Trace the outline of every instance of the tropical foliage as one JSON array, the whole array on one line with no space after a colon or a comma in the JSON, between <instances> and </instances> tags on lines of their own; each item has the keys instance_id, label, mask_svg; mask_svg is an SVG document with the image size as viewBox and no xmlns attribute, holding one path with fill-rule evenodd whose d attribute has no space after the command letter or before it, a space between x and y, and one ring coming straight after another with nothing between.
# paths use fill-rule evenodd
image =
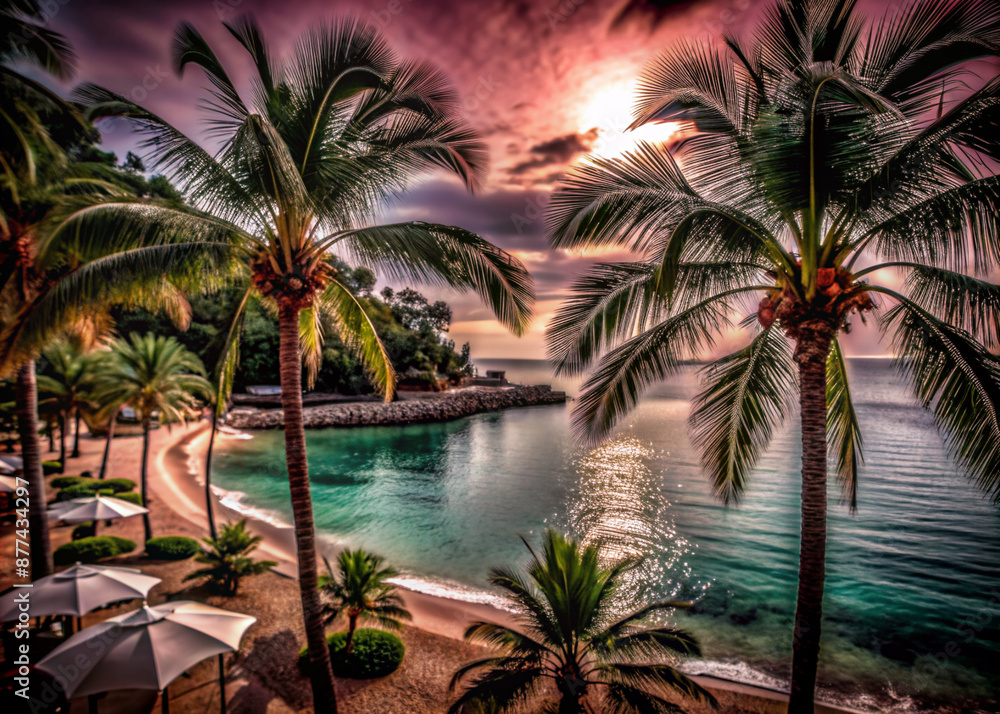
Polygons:
<instances>
[{"instance_id":1,"label":"tropical foliage","mask_svg":"<svg viewBox=\"0 0 1000 714\"><path fill-rule=\"evenodd\" d=\"M468 345L458 348L446 337L450 324L450 307L441 301L430 302L416 290L408 289L374 295L360 287L355 275L372 274L365 269L353 270L340 261L334 261L346 284L357 296L381 340L395 372L421 384L430 384L436 374L455 380L472 372ZM180 329L166 314L137 309L118 309L112 311L116 328L121 334L151 332L174 337L208 365L218 362L242 294L235 290L228 289L211 294L189 293L191 316L187 329ZM238 341L239 365L233 376L232 389L238 392L248 385L277 384L280 379L278 354L279 333L276 315L257 302L246 305ZM314 389L349 394L370 394L375 389L356 351L341 339L329 317L324 315L321 319L324 336L321 364L316 375Z\"/></svg>"},{"instance_id":2,"label":"tropical foliage","mask_svg":"<svg viewBox=\"0 0 1000 714\"><path fill-rule=\"evenodd\" d=\"M83 412L92 408L93 377L92 368L94 359L78 350L65 339L52 343L43 353L44 359L37 381L41 410L48 406L58 412L60 428L60 462L65 466L67 426L71 420L75 422L72 457L79 457L79 442Z\"/></svg>"},{"instance_id":3,"label":"tropical foliage","mask_svg":"<svg viewBox=\"0 0 1000 714\"><path fill-rule=\"evenodd\" d=\"M349 655L353 649L355 631L359 622L369 622L387 629L398 630L402 629L401 621L413 618L406 609L396 587L387 581L398 574L394 568L386 566L382 557L360 549L345 549L338 554L336 570L332 568L328 560L324 559L328 572L320 577L318 586L322 594L324 605L323 611L327 622L332 622L342 616L347 618L348 626L344 647L345 653Z\"/></svg>"},{"instance_id":4,"label":"tropical foliage","mask_svg":"<svg viewBox=\"0 0 1000 714\"><path fill-rule=\"evenodd\" d=\"M995 355L1000 324L1000 290L988 279L1000 266L997 159L1000 153L1000 79L994 70L974 80L968 63L1000 54L1000 6L976 0L918 0L872 21L858 11L855 0L780 0L765 10L759 27L747 38L726 37L722 46L682 41L649 64L641 78L634 124L677 121L685 127L673 147L645 145L619 159L590 161L569 174L555 192L548 214L553 246L578 250L611 247L633 250L636 261L599 265L579 281L548 330L551 357L560 373L590 373L575 411L576 431L589 441L606 437L651 383L676 372L686 357L710 355L719 335L729 334L742 309L750 343L702 370L703 388L695 402L690 424L706 472L725 503L739 501L760 454L799 398L803 449L802 547L793 658L792 712L811 712L819 644L824 577L827 455L832 455L845 499L855 507L864 452L840 342L852 319L873 316L891 339L896 360L920 404L932 411L952 453L982 490L1000 502L1000 362Z\"/></svg>"},{"instance_id":5,"label":"tropical foliage","mask_svg":"<svg viewBox=\"0 0 1000 714\"><path fill-rule=\"evenodd\" d=\"M673 713L682 711L669 696L678 694L714 703L712 695L673 667L679 655L700 655L698 643L687 633L653 621L673 610L680 603L656 602L623 616L619 609L624 576L639 563L630 559L607 565L603 564L596 544L583 545L549 529L544 536L540 555L530 548L532 558L524 572L505 567L492 569L489 581L500 590L516 616L517 628L488 622L474 622L466 632L466 639L493 647L497 653L464 666L453 677L452 688L468 678L470 682L448 712L499 711L510 711L545 694L544 682L554 683L558 704L552 711L568 714L596 711L609 712Z\"/></svg>"},{"instance_id":6,"label":"tropical foliage","mask_svg":"<svg viewBox=\"0 0 1000 714\"><path fill-rule=\"evenodd\" d=\"M240 307L259 299L278 312L279 358L285 424L286 457L297 538L300 591L313 673L314 704L318 712L336 710L331 667L319 611L313 521L301 410L302 360L312 381L322 357L322 315L327 313L344 342L358 353L374 384L390 399L395 385L395 372L369 316L328 258L332 251L391 280L423 282L477 292L505 326L518 334L526 329L534 299L530 278L517 259L462 228L418 221L379 225L373 221L379 210L428 169L452 171L471 188L479 184L485 169L486 147L457 115L457 96L440 71L426 64L399 60L374 26L350 17L332 24L316 22L284 59L273 54L259 27L248 18L223 25L248 58L253 75L249 93L240 93L214 49L192 25L182 24L174 35L173 60L178 73L197 66L208 76L206 109L210 139L219 149L213 154L155 114L117 94L89 84L78 93L92 118L126 116L143 135L144 160L177 180L193 210L126 201L111 202L86 214L83 223L114 235L156 233L165 237L183 235L190 245L213 249L228 244L237 266L234 282L244 289ZM229 392L238 357L234 344L239 334L241 307L211 376L217 412Z\"/></svg>"},{"instance_id":7,"label":"tropical foliage","mask_svg":"<svg viewBox=\"0 0 1000 714\"><path fill-rule=\"evenodd\" d=\"M183 302L168 281L179 267L188 272L196 255L200 262L212 252L207 249L185 249L175 244L186 237L160 232L91 232L80 220L90 206L130 191L118 170L86 149L98 135L73 106L33 79L13 69L15 63L27 63L63 79L71 76L76 60L64 37L43 27L44 12L36 0L6 0L0 3L0 90L4 98L0 119L0 375L16 374L15 401L25 473L34 502L44 501L39 440L35 358L50 342L70 328L82 336L99 334L107 307L116 303L170 308L176 315L182 313ZM44 510L33 509L31 519L32 573L36 578L52 572L52 556Z\"/></svg>"},{"instance_id":8,"label":"tropical foliage","mask_svg":"<svg viewBox=\"0 0 1000 714\"><path fill-rule=\"evenodd\" d=\"M148 470L149 434L155 418L160 424L183 422L200 416L199 398L207 399L211 393L211 386L204 376L204 368L199 359L174 339L162 336L133 334L128 339L120 338L112 342L110 351L104 353L95 371L97 375L93 393L93 400L117 409L118 405L128 406L134 410L143 432L143 451L141 465L141 492L143 503L148 504ZM146 541L152 537L150 517L143 513Z\"/></svg>"},{"instance_id":9,"label":"tropical foliage","mask_svg":"<svg viewBox=\"0 0 1000 714\"><path fill-rule=\"evenodd\" d=\"M252 559L252 554L262 540L261 536L252 535L246 528L246 518L239 521L222 525L217 539L204 538L203 542L209 547L209 551L200 553L195 557L196 561L208 565L185 576L184 580L193 580L207 578L220 593L231 596L236 595L242 578L248 576L260 574L277 565L275 561Z\"/></svg>"}]
</instances>

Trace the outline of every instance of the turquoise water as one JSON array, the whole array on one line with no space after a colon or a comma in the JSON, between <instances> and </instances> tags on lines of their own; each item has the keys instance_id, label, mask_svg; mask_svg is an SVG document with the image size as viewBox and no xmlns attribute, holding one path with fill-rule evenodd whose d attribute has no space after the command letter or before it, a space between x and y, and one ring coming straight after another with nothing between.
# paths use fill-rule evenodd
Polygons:
<instances>
[{"instance_id":1,"label":"turquoise water","mask_svg":"<svg viewBox=\"0 0 1000 714\"><path fill-rule=\"evenodd\" d=\"M577 446L569 435L569 406L534 407L478 416L446 424L312 431L308 441L317 527L333 543L361 545L389 556L413 588L475 600L492 598L484 580L490 566L524 561L520 533L530 541L549 525L603 541L608 554L643 555L647 562L632 578L629 595L645 599L668 597L698 600L694 610L677 614L676 621L700 637L707 659L695 669L780 687L789 654L797 559L799 449L793 422L774 442L740 507L723 508L711 495L687 435L686 420L696 381L692 370L656 388L610 442L593 450ZM861 705L874 694L882 711L916 711L916 699L994 699L1000 683L1000 511L980 496L950 462L928 414L910 404L885 360L852 360L850 366L866 448L858 514L851 515L832 486L822 682ZM218 486L237 493L230 499L288 520L290 512L281 431L256 433L250 440L223 439L215 469ZM479 368L507 368L509 378L527 383L551 381L541 362L479 360ZM555 384L574 393L575 383Z\"/></svg>"}]
</instances>

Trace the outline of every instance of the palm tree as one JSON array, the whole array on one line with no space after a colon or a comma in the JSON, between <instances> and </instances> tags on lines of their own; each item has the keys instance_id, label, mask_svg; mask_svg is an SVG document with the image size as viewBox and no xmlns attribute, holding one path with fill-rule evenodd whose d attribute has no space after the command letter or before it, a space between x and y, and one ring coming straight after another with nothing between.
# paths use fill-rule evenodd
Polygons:
<instances>
[{"instance_id":1,"label":"palm tree","mask_svg":"<svg viewBox=\"0 0 1000 714\"><path fill-rule=\"evenodd\" d=\"M16 375L16 407L25 477L34 503L44 503L38 420L35 360L44 347L63 331L117 301L178 308L180 296L164 287L165 276L183 262L187 266L192 257L210 255L209 246L177 247L187 237L164 230L144 233L114 231L88 232L68 206L83 207L118 191L109 167L72 160L47 132L46 120L75 129L75 135L88 136L92 130L75 108L42 85L10 68L13 62L28 62L62 79L71 75L75 58L63 37L38 25L44 14L36 0L0 0L0 87L5 99L0 116L0 376ZM52 558L44 509L31 509L31 577L37 578L52 572Z\"/></svg>"},{"instance_id":2,"label":"palm tree","mask_svg":"<svg viewBox=\"0 0 1000 714\"><path fill-rule=\"evenodd\" d=\"M198 397L207 398L211 393L211 386L205 378L202 362L175 339L151 334L141 335L133 334L127 339L115 340L101 367L93 398L99 402L128 406L134 409L142 428L143 438L143 450L141 466L141 490L143 505L149 506L147 482L148 470L149 436L154 418L161 424L184 422L198 415ZM146 542L153 536L148 511L143 516Z\"/></svg>"},{"instance_id":3,"label":"palm tree","mask_svg":"<svg viewBox=\"0 0 1000 714\"><path fill-rule=\"evenodd\" d=\"M532 556L525 573L504 567L491 570L490 582L503 590L503 595L515 613L520 629L487 622L475 622L466 630L465 639L496 647L498 654L465 665L452 677L452 689L467 676L478 673L448 712L478 711L467 706L487 706L489 711L509 711L537 695L544 680L553 680L559 697L558 713L569 714L597 711L591 692L599 687L602 691L600 711L648 713L682 711L663 696L671 691L715 703L711 694L671 666L678 655L700 655L696 641L686 632L651 622L655 616L670 612L681 603L656 602L622 617L619 611L624 575L640 563L635 558L603 565L597 544L583 545L549 529L543 537L541 557L525 542Z\"/></svg>"},{"instance_id":4,"label":"palm tree","mask_svg":"<svg viewBox=\"0 0 1000 714\"><path fill-rule=\"evenodd\" d=\"M411 620L412 616L405 608L395 586L387 581L398 574L395 569L384 564L384 558L360 549L353 550L345 549L338 555L336 573L328 560L324 559L328 573L319 577L319 588L324 600L324 612L328 624L344 614L349 619L345 650L348 654L352 651L354 634L359 620L373 622L387 629L402 630L401 620Z\"/></svg>"},{"instance_id":5,"label":"palm tree","mask_svg":"<svg viewBox=\"0 0 1000 714\"><path fill-rule=\"evenodd\" d=\"M92 360L86 355L77 350L66 340L59 340L50 345L43 353L47 366L47 374L38 375L37 382L39 393L58 410L61 435L60 454L61 472L65 469L66 449L66 425L71 419L75 422L73 447L71 457L79 457L79 442L82 411L91 408L93 404L91 397L93 385Z\"/></svg>"},{"instance_id":6,"label":"palm tree","mask_svg":"<svg viewBox=\"0 0 1000 714\"><path fill-rule=\"evenodd\" d=\"M757 330L748 346L707 366L691 417L692 434L716 493L727 503L739 501L756 462L799 394L802 449L801 545L789 712L813 711L825 572L828 448L846 499L855 508L862 442L839 340L851 315L878 314L878 326L892 336L894 356L921 405L931 409L953 455L985 492L1000 501L1000 363L993 354L1000 336L1000 289L985 278L1000 265L999 179L994 163L1000 154L1000 80L994 71L979 89L970 89L967 63L1000 52L1000 8L977 0L920 0L875 22L857 13L854 0L781 0L767 11L758 30L747 40L727 37L724 48L683 42L651 63L642 76L634 122L679 121L688 125L674 151L646 144L618 160L596 159L569 174L552 197L548 218L553 245L566 248L621 247L639 254L635 262L601 264L580 281L549 327L550 356L562 374L592 370L575 411L575 427L590 442L602 438L634 407L646 385L676 372L685 357L708 354L717 335L729 331L742 299L760 302L743 326ZM902 289L880 282L894 269L904 274Z\"/></svg>"},{"instance_id":7,"label":"palm tree","mask_svg":"<svg viewBox=\"0 0 1000 714\"><path fill-rule=\"evenodd\" d=\"M211 550L198 554L195 558L197 562L206 564L210 567L200 569L185 576L184 580L207 578L225 595L232 596L237 594L240 581L245 576L260 574L277 565L275 561L256 561L250 556L262 540L261 536L252 535L246 528L246 518L237 522L223 524L219 538L204 538L203 541Z\"/></svg>"},{"instance_id":8,"label":"palm tree","mask_svg":"<svg viewBox=\"0 0 1000 714\"><path fill-rule=\"evenodd\" d=\"M398 60L376 28L356 19L317 24L298 41L287 60L274 57L258 27L247 18L225 27L249 55L254 75L248 99L239 93L213 49L195 28L184 23L176 33L173 50L176 70L198 65L209 77L208 100L204 104L218 149L214 156L159 117L123 97L91 85L81 91L91 117L125 116L145 135L146 162L175 177L196 211L162 209L133 211L127 224L138 234L155 225L184 229L209 241L229 238L249 283L247 295L266 300L277 310L280 329L280 359L286 454L298 554L299 582L317 712L336 711L335 695L317 588L315 541L302 413L302 359L314 375L321 355L320 312L330 313L345 342L358 350L375 385L390 399L394 388L394 369L361 304L342 282L327 258L332 250L393 280L414 280L476 291L515 334L526 329L534 299L530 278L519 260L461 228L418 221L377 226L373 220L379 209L429 169L451 170L471 188L479 183L485 167L486 147L457 116L458 98L441 72L425 64ZM90 224L102 224L102 210L89 212Z\"/></svg>"}]
</instances>

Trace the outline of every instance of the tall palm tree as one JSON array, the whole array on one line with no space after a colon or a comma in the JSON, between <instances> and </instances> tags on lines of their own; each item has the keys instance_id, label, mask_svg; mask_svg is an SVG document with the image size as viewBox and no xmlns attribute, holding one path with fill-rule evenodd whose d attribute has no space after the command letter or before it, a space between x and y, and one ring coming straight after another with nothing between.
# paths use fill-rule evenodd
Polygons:
<instances>
[{"instance_id":1,"label":"tall palm tree","mask_svg":"<svg viewBox=\"0 0 1000 714\"><path fill-rule=\"evenodd\" d=\"M707 354L745 300L760 301L744 326L757 331L748 346L705 367L691 417L693 437L717 493L727 503L739 501L756 462L798 395L802 443L801 542L789 712L812 712L820 638L825 570L828 449L847 500L855 507L862 442L839 340L851 315L878 314L878 326L892 336L894 357L922 406L931 409L952 453L984 492L1000 500L1000 363L993 354L1000 336L1000 289L986 277L1000 265L999 178L994 171L1000 152L1000 81L994 69L972 90L968 62L1000 55L1000 6L975 0L919 0L876 21L860 15L853 0L778 0L749 39L726 38L724 47L684 42L654 60L642 74L634 124L672 120L688 125L675 149L647 144L618 160L594 160L569 174L553 196L548 215L553 245L580 249L613 246L634 250L637 261L599 265L580 281L551 324L548 336L551 357L560 373L591 371L575 411L575 426L585 439L600 440L633 408L647 384L676 372L685 357ZM903 288L893 287L891 272L903 274Z\"/></svg>"},{"instance_id":2,"label":"tall palm tree","mask_svg":"<svg viewBox=\"0 0 1000 714\"><path fill-rule=\"evenodd\" d=\"M359 620L374 622L386 629L402 630L401 620L410 620L413 616L406 610L396 587L387 581L399 573L393 568L385 565L384 558L360 549L345 549L338 554L336 572L324 558L328 573L319 577L319 588L324 600L324 612L327 622L331 622L344 615L349 619L345 650L348 654L352 651L354 634Z\"/></svg>"},{"instance_id":3,"label":"tall palm tree","mask_svg":"<svg viewBox=\"0 0 1000 714\"><path fill-rule=\"evenodd\" d=\"M60 78L67 78L72 72L76 58L63 37L46 29L39 24L44 18L40 5L32 0L1 0L0 9L0 78L5 96L15 91L36 90L45 96L52 93L13 69L11 65L17 62L32 64ZM18 185L31 178L35 149L29 142L20 117L8 110L6 100L4 110L0 116L1 137L0 155L4 169L3 200L0 229L4 244L3 271L0 275L0 290L6 288L11 276L11 256L19 246L26 243L25 237L15 236L9 217L18 203ZM38 436L37 394L34 360L24 360L16 369L15 395L24 477L28 482L30 499L35 503L44 503L45 495L41 461L41 449ZM51 573L53 568L47 521L41 510L36 508L30 513L30 528L32 559L32 577L40 577Z\"/></svg>"},{"instance_id":4,"label":"tall palm tree","mask_svg":"<svg viewBox=\"0 0 1000 714\"><path fill-rule=\"evenodd\" d=\"M66 449L66 428L69 421L74 420L74 437L71 458L79 457L79 442L82 411L93 407L92 394L93 382L92 359L75 348L66 340L59 340L50 345L43 353L47 366L47 374L38 375L37 380L39 394L54 405L59 413L61 435L60 456L62 467L60 472L65 469Z\"/></svg>"},{"instance_id":5,"label":"tall palm tree","mask_svg":"<svg viewBox=\"0 0 1000 714\"><path fill-rule=\"evenodd\" d=\"M16 375L16 409L25 475L33 502L44 503L34 360L51 339L103 307L118 302L169 307L178 315L182 299L165 285L165 278L179 264L212 253L204 242L193 248L181 248L176 244L188 236L161 230L146 233L105 231L91 234L67 208L98 201L118 190L106 166L72 160L50 135L39 112L86 135L89 127L74 107L41 84L17 72L11 65L24 61L63 79L71 75L75 58L63 37L40 26L43 12L35 0L0 0L0 90L5 98L0 116L0 376ZM37 578L52 572L52 558L44 509L31 509L31 577Z\"/></svg>"},{"instance_id":6,"label":"tall palm tree","mask_svg":"<svg viewBox=\"0 0 1000 714\"><path fill-rule=\"evenodd\" d=\"M417 221L384 225L373 223L378 210L427 170L441 168L457 174L470 188L478 184L485 168L486 147L457 116L458 99L441 71L425 64L398 60L376 28L356 19L318 24L299 39L288 58L275 58L254 22L246 19L225 26L253 63L252 91L241 96L213 49L193 26L185 24L176 32L173 50L176 70L198 65L209 77L208 125L219 149L214 156L158 116L111 92L90 85L80 92L93 117L126 116L145 134L146 162L176 177L196 211L134 210L128 224L139 232L152 225L180 227L207 240L230 239L249 280L249 292L275 306L279 317L281 381L287 463L298 554L299 581L317 711L336 711L335 696L318 595L315 543L302 412L302 359L314 374L321 348L320 311L330 312L346 343L358 349L375 385L390 399L394 386L393 367L361 304L339 278L326 257L331 249L390 278L422 281L478 292L505 326L518 334L526 328L534 298L530 278L518 260L479 237L460 228ZM103 222L101 210L88 214L92 224Z\"/></svg>"},{"instance_id":7,"label":"tall palm tree","mask_svg":"<svg viewBox=\"0 0 1000 714\"><path fill-rule=\"evenodd\" d=\"M519 629L486 622L475 622L466 630L465 639L493 646L499 653L461 667L452 678L452 688L474 672L478 674L450 708L449 713L469 712L468 705L492 707L488 711L509 711L538 695L542 682L553 680L559 697L558 714L576 714L593 711L649 713L670 713L682 711L664 696L672 692L714 703L714 699L706 690L671 666L679 655L699 655L698 643L687 633L651 620L674 609L680 603L656 602L623 616L620 611L624 575L640 563L632 558L607 565L603 563L596 543L585 546L550 529L544 534L541 557L528 545L532 557L524 573L505 567L491 570L490 582L502 590L518 621ZM600 700L591 693L601 689Z\"/></svg>"},{"instance_id":8,"label":"tall palm tree","mask_svg":"<svg viewBox=\"0 0 1000 714\"><path fill-rule=\"evenodd\" d=\"M127 339L121 338L112 342L110 353L105 356L94 391L94 399L102 402L128 406L134 409L142 427L143 445L141 468L141 491L143 504L148 506L148 470L149 436L154 418L161 424L183 422L196 417L199 412L199 397L208 398L211 393L211 386L205 378L201 361L174 338L161 336L132 334ZM153 537L148 511L143 516L146 541Z\"/></svg>"}]
</instances>

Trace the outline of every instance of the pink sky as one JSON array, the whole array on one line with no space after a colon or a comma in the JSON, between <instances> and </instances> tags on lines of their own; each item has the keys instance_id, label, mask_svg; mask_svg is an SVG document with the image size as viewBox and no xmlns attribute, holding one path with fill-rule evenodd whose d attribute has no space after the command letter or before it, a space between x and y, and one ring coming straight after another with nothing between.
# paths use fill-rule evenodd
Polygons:
<instances>
[{"instance_id":1,"label":"pink sky","mask_svg":"<svg viewBox=\"0 0 1000 714\"><path fill-rule=\"evenodd\" d=\"M453 224L473 230L518 255L534 274L538 293L538 314L530 334L519 340L507 335L473 296L425 292L448 300L455 310L451 338L472 343L474 357L544 357L543 332L548 318L565 295L568 283L594 260L549 249L540 215L552 185L563 170L589 153L621 151L631 141L620 133L628 122L632 88L642 66L673 41L698 36L716 40L725 29L739 31L753 21L764 0L632 0L613 2L594 0L489 1L371 0L277 2L262 0L181 0L169 3L138 3L95 0L52 5L51 25L68 36L80 56L79 77L132 97L196 137L200 131L195 100L204 79L195 71L179 80L169 69L171 32L182 18L195 24L209 39L235 77L246 60L219 22L249 12L257 17L273 45L280 51L314 20L353 11L380 25L401 55L430 59L449 72L462 98L466 118L489 140L492 170L484 191L469 197L453 179L431 175L385 215ZM122 156L134 143L123 124L102 125L106 146ZM873 330L859 330L851 350L858 355L885 352ZM721 348L739 347L739 336L732 336ZM601 255L600 260L626 259L627 255ZM888 6L875 0L868 5Z\"/></svg>"}]
</instances>

